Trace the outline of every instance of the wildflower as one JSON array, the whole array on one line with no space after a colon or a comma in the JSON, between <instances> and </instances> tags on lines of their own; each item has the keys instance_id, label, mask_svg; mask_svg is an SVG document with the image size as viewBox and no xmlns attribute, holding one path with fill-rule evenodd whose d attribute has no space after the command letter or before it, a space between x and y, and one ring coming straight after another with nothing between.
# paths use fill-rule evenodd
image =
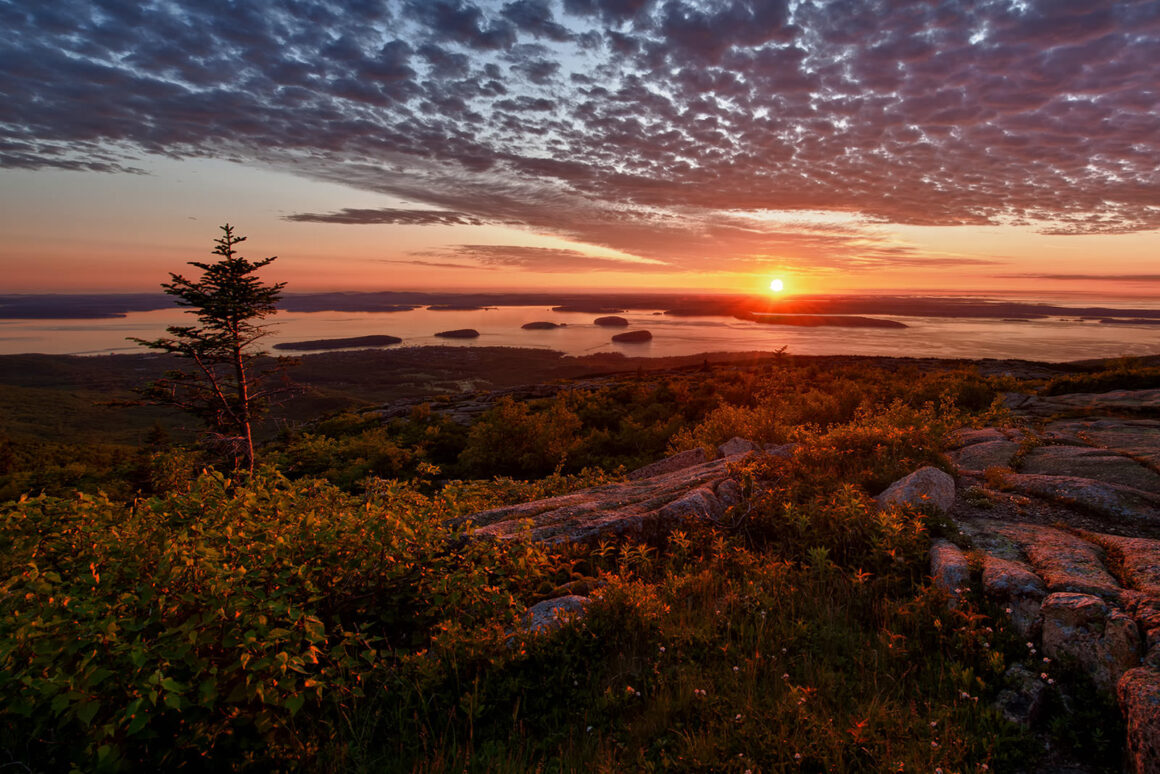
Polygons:
<instances>
[{"instance_id":1,"label":"wildflower","mask_svg":"<svg viewBox=\"0 0 1160 774\"><path fill-rule=\"evenodd\" d=\"M1046 680L1048 679L1048 675L1046 672L1042 672L1040 676L1042 680Z\"/></svg>"},{"instance_id":2,"label":"wildflower","mask_svg":"<svg viewBox=\"0 0 1160 774\"><path fill-rule=\"evenodd\" d=\"M932 749L936 749L939 747L939 743L936 741L932 740L930 744Z\"/></svg>"},{"instance_id":3,"label":"wildflower","mask_svg":"<svg viewBox=\"0 0 1160 774\"><path fill-rule=\"evenodd\" d=\"M1004 609L1006 614L1011 614L1012 612L1012 608L1008 607Z\"/></svg>"},{"instance_id":4,"label":"wildflower","mask_svg":"<svg viewBox=\"0 0 1160 774\"><path fill-rule=\"evenodd\" d=\"M795 761L801 761L802 757L800 753L795 753Z\"/></svg>"},{"instance_id":5,"label":"wildflower","mask_svg":"<svg viewBox=\"0 0 1160 774\"><path fill-rule=\"evenodd\" d=\"M781 650L782 655L783 654L787 654L787 648L783 647Z\"/></svg>"},{"instance_id":6,"label":"wildflower","mask_svg":"<svg viewBox=\"0 0 1160 774\"><path fill-rule=\"evenodd\" d=\"M929 724L931 728L933 728L937 726L938 721L931 721Z\"/></svg>"},{"instance_id":7,"label":"wildflower","mask_svg":"<svg viewBox=\"0 0 1160 774\"><path fill-rule=\"evenodd\" d=\"M1048 657L1043 657L1042 662L1045 664L1050 664L1052 660Z\"/></svg>"},{"instance_id":8,"label":"wildflower","mask_svg":"<svg viewBox=\"0 0 1160 774\"><path fill-rule=\"evenodd\" d=\"M666 652L666 648L664 646L660 646L659 648L659 652L661 653L665 653Z\"/></svg>"},{"instance_id":9,"label":"wildflower","mask_svg":"<svg viewBox=\"0 0 1160 774\"><path fill-rule=\"evenodd\" d=\"M788 673L784 673L782 676L783 681L788 681L790 677Z\"/></svg>"},{"instance_id":10,"label":"wildflower","mask_svg":"<svg viewBox=\"0 0 1160 774\"><path fill-rule=\"evenodd\" d=\"M1052 678L1048 678L1047 681L1048 685L1054 685L1055 683L1054 679Z\"/></svg>"},{"instance_id":11,"label":"wildflower","mask_svg":"<svg viewBox=\"0 0 1160 774\"><path fill-rule=\"evenodd\" d=\"M588 733L592 732L593 728L593 726L587 726L586 731L586 733Z\"/></svg>"},{"instance_id":12,"label":"wildflower","mask_svg":"<svg viewBox=\"0 0 1160 774\"><path fill-rule=\"evenodd\" d=\"M990 644L989 642L985 642L984 641L983 646L985 649L989 649L990 648Z\"/></svg>"},{"instance_id":13,"label":"wildflower","mask_svg":"<svg viewBox=\"0 0 1160 774\"><path fill-rule=\"evenodd\" d=\"M734 665L732 669L734 673L740 672L739 671L739 667Z\"/></svg>"},{"instance_id":14,"label":"wildflower","mask_svg":"<svg viewBox=\"0 0 1160 774\"><path fill-rule=\"evenodd\" d=\"M739 721L738 722L742 720L742 714L738 713L735 717L735 721Z\"/></svg>"}]
</instances>

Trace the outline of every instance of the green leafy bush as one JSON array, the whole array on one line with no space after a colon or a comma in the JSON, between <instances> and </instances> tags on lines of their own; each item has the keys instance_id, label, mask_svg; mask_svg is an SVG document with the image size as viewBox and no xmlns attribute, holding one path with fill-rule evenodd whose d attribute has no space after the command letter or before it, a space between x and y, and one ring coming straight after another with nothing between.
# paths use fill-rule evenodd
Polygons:
<instances>
[{"instance_id":1,"label":"green leafy bush","mask_svg":"<svg viewBox=\"0 0 1160 774\"><path fill-rule=\"evenodd\" d=\"M453 619L462 625L513 620L517 589L540 586L554 571L546 556L528 547L473 542L456 544L441 519L492 503L485 499L426 498L401 484L385 482L360 501L318 481L293 482L269 473L242 487L212 471L196 480L189 491L127 505L92 496L23 499L3 514L0 530L0 575L4 580L0 610L0 705L7 748L29 748L30 759L80 767L166 765L197 759L235 765L256 761L307 760L318 751L319 734L310 727L367 690L369 676L403 652L426 644L435 625Z\"/></svg>"},{"instance_id":2,"label":"green leafy bush","mask_svg":"<svg viewBox=\"0 0 1160 774\"><path fill-rule=\"evenodd\" d=\"M552 401L541 411L535 411L527 404L515 402L506 396L481 417L471 430L460 460L466 469L477 475L543 476L561 466L579 443L578 431L582 428L580 419L561 401Z\"/></svg>"}]
</instances>

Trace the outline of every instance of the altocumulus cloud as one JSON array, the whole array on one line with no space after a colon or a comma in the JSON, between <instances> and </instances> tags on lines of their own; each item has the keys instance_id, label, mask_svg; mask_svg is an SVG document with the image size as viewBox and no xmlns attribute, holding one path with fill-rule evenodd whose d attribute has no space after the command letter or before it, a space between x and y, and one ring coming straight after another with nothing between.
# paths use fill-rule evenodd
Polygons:
<instances>
[{"instance_id":1,"label":"altocumulus cloud","mask_svg":"<svg viewBox=\"0 0 1160 774\"><path fill-rule=\"evenodd\" d=\"M980 0L973 2L790 0L443 0L215 3L129 0L54 2L0 0L0 165L125 171L151 152L180 157L225 155L421 202L429 209L303 213L290 218L339 223L514 224L690 269L724 253L737 267L813 253L824 267L925 261L876 237L874 230L788 229L757 216L770 210L847 212L863 223L935 225L1018 223L1061 234L1121 232L1160 228L1160 4L1152 0ZM959 256L934 256L930 261L963 262Z\"/></svg>"}]
</instances>

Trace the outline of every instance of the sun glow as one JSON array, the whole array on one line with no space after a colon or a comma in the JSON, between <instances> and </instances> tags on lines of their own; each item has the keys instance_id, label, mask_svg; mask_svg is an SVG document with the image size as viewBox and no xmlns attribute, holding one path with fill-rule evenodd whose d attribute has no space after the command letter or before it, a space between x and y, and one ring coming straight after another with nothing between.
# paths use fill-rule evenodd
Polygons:
<instances>
[{"instance_id":1,"label":"sun glow","mask_svg":"<svg viewBox=\"0 0 1160 774\"><path fill-rule=\"evenodd\" d=\"M781 292L784 288L784 284L782 280L778 278L773 278L769 284L769 288L771 292Z\"/></svg>"}]
</instances>

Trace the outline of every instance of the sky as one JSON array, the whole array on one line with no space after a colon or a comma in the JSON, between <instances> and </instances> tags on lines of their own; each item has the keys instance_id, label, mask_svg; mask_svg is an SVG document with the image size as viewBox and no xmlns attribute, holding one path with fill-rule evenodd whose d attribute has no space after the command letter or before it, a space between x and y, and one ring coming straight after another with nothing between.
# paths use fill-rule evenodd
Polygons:
<instances>
[{"instance_id":1,"label":"sky","mask_svg":"<svg viewBox=\"0 0 1160 774\"><path fill-rule=\"evenodd\" d=\"M890 291L1071 292L1160 297L1160 3L1155 0L914 0L392 0L0 1L0 293L154 290L186 261L208 259L221 223L234 223L250 258L280 256L265 272L290 290L638 290L764 291L779 277L789 293Z\"/></svg>"}]
</instances>

